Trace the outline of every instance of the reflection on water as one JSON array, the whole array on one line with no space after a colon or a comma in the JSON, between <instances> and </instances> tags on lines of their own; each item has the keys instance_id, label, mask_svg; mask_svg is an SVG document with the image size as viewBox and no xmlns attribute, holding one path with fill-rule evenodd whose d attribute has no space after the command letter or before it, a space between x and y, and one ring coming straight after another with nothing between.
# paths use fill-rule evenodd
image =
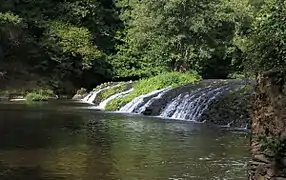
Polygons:
<instances>
[{"instance_id":1,"label":"reflection on water","mask_svg":"<svg viewBox=\"0 0 286 180\"><path fill-rule=\"evenodd\" d=\"M203 124L195 124L182 121L167 120L127 115L98 112L73 102L55 102L48 104L31 106L23 104L0 104L0 180L32 180L36 179L51 180L61 179L66 180L107 180L120 179L124 180L181 179L205 180L210 179L246 179L246 166L249 156L247 135L220 132Z\"/></svg>"}]
</instances>

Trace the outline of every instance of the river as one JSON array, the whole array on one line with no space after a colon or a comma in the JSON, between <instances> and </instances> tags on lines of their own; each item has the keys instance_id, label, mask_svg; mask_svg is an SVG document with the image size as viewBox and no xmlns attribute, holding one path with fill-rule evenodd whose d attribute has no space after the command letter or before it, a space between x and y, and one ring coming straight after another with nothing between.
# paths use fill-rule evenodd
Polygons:
<instances>
[{"instance_id":1,"label":"river","mask_svg":"<svg viewBox=\"0 0 286 180\"><path fill-rule=\"evenodd\" d=\"M201 180L223 179L232 180L247 180L247 163L250 157L249 146L249 135L224 131L205 124L197 124L185 121L159 119L128 114L106 113L94 110L88 105L71 101L54 101L49 103L39 104L33 104L0 102L0 180L109 180Z\"/></svg>"}]
</instances>

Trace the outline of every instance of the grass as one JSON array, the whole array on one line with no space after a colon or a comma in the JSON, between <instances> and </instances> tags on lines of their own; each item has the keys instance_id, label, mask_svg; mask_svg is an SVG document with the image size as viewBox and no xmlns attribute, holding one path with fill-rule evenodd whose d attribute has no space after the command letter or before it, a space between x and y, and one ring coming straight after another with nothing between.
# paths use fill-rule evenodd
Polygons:
<instances>
[{"instance_id":1,"label":"grass","mask_svg":"<svg viewBox=\"0 0 286 180\"><path fill-rule=\"evenodd\" d=\"M126 97L120 98L115 99L107 104L106 109L107 110L112 111L120 109L123 106L137 97L151 92L157 90L162 89L168 87L174 87L179 86L183 84L196 82L200 80L200 76L196 73L192 72L193 73L190 73L168 72L170 73L166 73L162 74L149 78L139 80L139 82L134 85L134 91L133 91L128 95Z\"/></svg>"},{"instance_id":2,"label":"grass","mask_svg":"<svg viewBox=\"0 0 286 180\"><path fill-rule=\"evenodd\" d=\"M127 85L123 82L119 82L119 83L112 87L101 92L97 95L96 100L98 102L100 102L117 93L123 92L123 91L127 90Z\"/></svg>"}]
</instances>

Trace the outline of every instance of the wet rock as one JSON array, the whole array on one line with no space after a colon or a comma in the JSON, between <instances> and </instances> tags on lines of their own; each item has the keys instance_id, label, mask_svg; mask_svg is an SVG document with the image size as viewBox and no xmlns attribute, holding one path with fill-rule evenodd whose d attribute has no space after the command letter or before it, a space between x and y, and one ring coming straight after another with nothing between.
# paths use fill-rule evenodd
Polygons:
<instances>
[{"instance_id":1,"label":"wet rock","mask_svg":"<svg viewBox=\"0 0 286 180\"><path fill-rule=\"evenodd\" d=\"M147 107L145 111L144 110L143 115L145 115L150 116L152 113L152 109L151 109Z\"/></svg>"},{"instance_id":2,"label":"wet rock","mask_svg":"<svg viewBox=\"0 0 286 180\"><path fill-rule=\"evenodd\" d=\"M81 90L80 88L72 98L74 100L78 100L83 99L86 95L87 97L87 93L88 94L86 89L85 88L81 88Z\"/></svg>"},{"instance_id":3,"label":"wet rock","mask_svg":"<svg viewBox=\"0 0 286 180\"><path fill-rule=\"evenodd\" d=\"M270 163L269 159L266 158L268 157L266 157L262 154L258 154L260 155L254 155L253 159L256 161L267 163Z\"/></svg>"},{"instance_id":4,"label":"wet rock","mask_svg":"<svg viewBox=\"0 0 286 180\"><path fill-rule=\"evenodd\" d=\"M208 108L202 116L201 119L206 119L210 122L217 125L221 126L225 126L231 123L231 127L243 128L248 129L250 128L251 116L251 99L253 95L253 89L254 89L252 84L244 84L240 85L234 86L233 90L230 91L219 98L215 100L210 104Z\"/></svg>"},{"instance_id":5,"label":"wet rock","mask_svg":"<svg viewBox=\"0 0 286 180\"><path fill-rule=\"evenodd\" d=\"M213 86L217 85L221 85L228 82L226 82L219 80L215 81L209 80L204 80L200 82L193 84L188 84L178 87L172 89L163 95L162 98L161 98L153 103L149 108L152 109L152 113L150 115L154 116L158 116L165 108L168 104L168 103L172 101L181 94L184 95L186 95L185 94L200 88L205 87L209 85L213 85ZM143 114L145 114L144 111ZM150 113L145 113L148 114Z\"/></svg>"}]
</instances>

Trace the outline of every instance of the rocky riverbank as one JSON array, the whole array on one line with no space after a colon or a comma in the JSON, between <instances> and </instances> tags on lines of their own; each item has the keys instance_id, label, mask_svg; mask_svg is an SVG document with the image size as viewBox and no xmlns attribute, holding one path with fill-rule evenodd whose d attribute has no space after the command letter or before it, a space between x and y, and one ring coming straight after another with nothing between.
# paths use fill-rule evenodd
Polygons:
<instances>
[{"instance_id":1,"label":"rocky riverbank","mask_svg":"<svg viewBox=\"0 0 286 180\"><path fill-rule=\"evenodd\" d=\"M286 74L278 71L269 71L258 76L257 80L256 93L254 99L253 108L252 139L251 143L252 153L252 159L249 165L249 180L286 180L286 113L285 109L286 99Z\"/></svg>"}]
</instances>

